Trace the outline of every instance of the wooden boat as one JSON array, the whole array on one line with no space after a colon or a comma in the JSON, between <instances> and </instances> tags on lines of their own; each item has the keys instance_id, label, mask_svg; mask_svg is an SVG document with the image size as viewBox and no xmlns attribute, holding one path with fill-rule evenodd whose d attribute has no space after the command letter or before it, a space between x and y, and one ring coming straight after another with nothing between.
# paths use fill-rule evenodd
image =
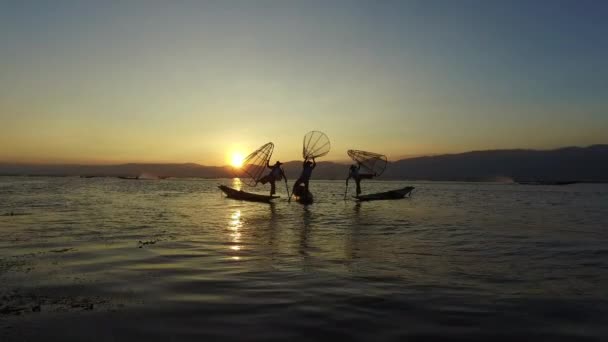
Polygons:
<instances>
[{"instance_id":1,"label":"wooden boat","mask_svg":"<svg viewBox=\"0 0 608 342\"><path fill-rule=\"evenodd\" d=\"M410 195L414 188L413 186L408 186L403 188L374 194L362 195L354 197L359 201L388 200L401 199L405 197Z\"/></svg>"},{"instance_id":2,"label":"wooden boat","mask_svg":"<svg viewBox=\"0 0 608 342\"><path fill-rule=\"evenodd\" d=\"M245 192L241 190L237 190L223 185L219 185L218 188L225 193L228 198L247 201L260 202L270 203L270 201L274 199L279 198L279 196L271 196L252 193Z\"/></svg>"}]
</instances>

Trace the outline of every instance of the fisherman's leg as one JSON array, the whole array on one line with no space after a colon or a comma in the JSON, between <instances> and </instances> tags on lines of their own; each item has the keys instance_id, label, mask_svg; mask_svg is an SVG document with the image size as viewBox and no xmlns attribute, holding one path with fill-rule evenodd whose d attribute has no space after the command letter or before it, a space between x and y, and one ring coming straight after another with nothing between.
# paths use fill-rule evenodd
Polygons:
<instances>
[{"instance_id":1,"label":"fisherman's leg","mask_svg":"<svg viewBox=\"0 0 608 342\"><path fill-rule=\"evenodd\" d=\"M356 192L357 196L359 196L361 192L360 181L361 180L356 180Z\"/></svg>"},{"instance_id":2,"label":"fisherman's leg","mask_svg":"<svg viewBox=\"0 0 608 342\"><path fill-rule=\"evenodd\" d=\"M275 194L276 189L275 185L275 181L273 180L270 181L271 187L270 194L271 196Z\"/></svg>"}]
</instances>

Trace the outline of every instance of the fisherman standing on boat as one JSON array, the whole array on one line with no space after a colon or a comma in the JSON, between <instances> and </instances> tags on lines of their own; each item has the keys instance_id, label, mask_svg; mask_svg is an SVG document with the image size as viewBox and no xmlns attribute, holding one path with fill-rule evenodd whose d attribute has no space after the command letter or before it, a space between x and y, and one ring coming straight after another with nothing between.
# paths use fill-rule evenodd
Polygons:
<instances>
[{"instance_id":1,"label":"fisherman standing on boat","mask_svg":"<svg viewBox=\"0 0 608 342\"><path fill-rule=\"evenodd\" d=\"M270 182L271 187L270 194L271 196L275 194L276 189L275 182L283 179L288 180L281 166L283 164L279 161L276 161L274 165L270 167L269 161L267 161L267 166L271 171L265 176L258 180L263 184L267 184L265 183Z\"/></svg>"},{"instance_id":2,"label":"fisherman standing on boat","mask_svg":"<svg viewBox=\"0 0 608 342\"><path fill-rule=\"evenodd\" d=\"M360 183L362 179L369 179L373 178L376 174L368 174L360 173L361 164L360 166L359 162L357 165L351 165L349 169L349 174L346 180L346 185L348 188L348 183L351 178L355 180L356 186L356 193L358 197L361 193L361 190Z\"/></svg>"},{"instance_id":3,"label":"fisherman standing on boat","mask_svg":"<svg viewBox=\"0 0 608 342\"><path fill-rule=\"evenodd\" d=\"M292 192L294 194L298 194L298 188L300 185L304 185L304 194L308 194L309 182L313 170L316 166L316 162L314 158L312 158L312 162L306 159L303 164L303 168L300 176L295 182Z\"/></svg>"}]
</instances>

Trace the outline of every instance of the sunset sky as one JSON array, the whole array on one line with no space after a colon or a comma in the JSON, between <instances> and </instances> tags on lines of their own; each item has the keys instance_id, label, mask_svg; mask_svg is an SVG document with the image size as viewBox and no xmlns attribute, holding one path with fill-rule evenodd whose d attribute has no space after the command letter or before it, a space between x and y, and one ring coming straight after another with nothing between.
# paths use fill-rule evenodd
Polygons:
<instances>
[{"instance_id":1,"label":"sunset sky","mask_svg":"<svg viewBox=\"0 0 608 342\"><path fill-rule=\"evenodd\" d=\"M227 165L234 152L248 152L269 141L275 142L275 160L301 159L302 136L311 129L324 131L331 139L332 151L324 160L345 159L348 148L385 152L392 160L403 156L502 148L547 148L608 143L608 1L269 1L5 1L0 4L0 161L74 163L147 162L193 162L210 165Z\"/></svg>"}]
</instances>

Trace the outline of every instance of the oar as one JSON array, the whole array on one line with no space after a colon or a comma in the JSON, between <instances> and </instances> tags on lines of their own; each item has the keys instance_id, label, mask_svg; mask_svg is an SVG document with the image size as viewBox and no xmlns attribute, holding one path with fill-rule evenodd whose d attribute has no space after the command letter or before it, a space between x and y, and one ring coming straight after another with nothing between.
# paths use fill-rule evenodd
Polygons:
<instances>
[{"instance_id":1,"label":"oar","mask_svg":"<svg viewBox=\"0 0 608 342\"><path fill-rule=\"evenodd\" d=\"M344 196L344 201L345 201L347 197L348 185L348 178L346 181L346 184Z\"/></svg>"},{"instance_id":2,"label":"oar","mask_svg":"<svg viewBox=\"0 0 608 342\"><path fill-rule=\"evenodd\" d=\"M284 177L286 188L287 193L288 197L288 203L290 202L291 198L291 196L289 192L288 185L286 178Z\"/></svg>"}]
</instances>

